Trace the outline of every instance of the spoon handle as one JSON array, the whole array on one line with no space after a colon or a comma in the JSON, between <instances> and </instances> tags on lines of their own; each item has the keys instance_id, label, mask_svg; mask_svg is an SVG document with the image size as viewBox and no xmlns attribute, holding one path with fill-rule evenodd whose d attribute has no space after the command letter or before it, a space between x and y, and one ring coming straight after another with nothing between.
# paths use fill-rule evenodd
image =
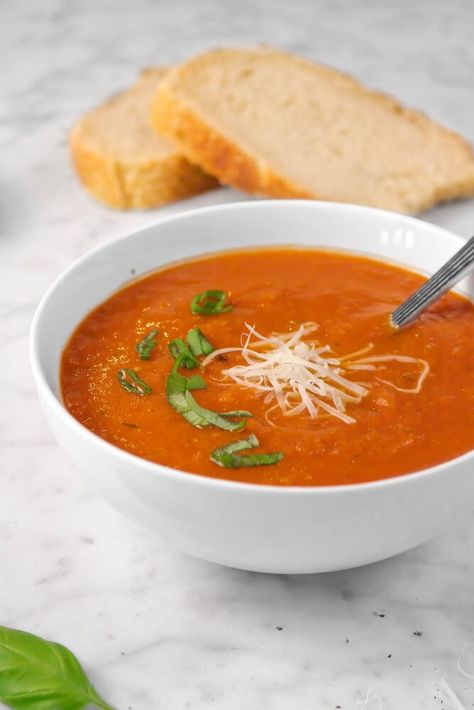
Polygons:
<instances>
[{"instance_id":1,"label":"spoon handle","mask_svg":"<svg viewBox=\"0 0 474 710\"><path fill-rule=\"evenodd\" d=\"M471 271L474 267L474 235L466 243L461 249L404 302L394 310L390 317L390 322L393 327L398 329L414 321L418 316L422 312Z\"/></svg>"}]
</instances>

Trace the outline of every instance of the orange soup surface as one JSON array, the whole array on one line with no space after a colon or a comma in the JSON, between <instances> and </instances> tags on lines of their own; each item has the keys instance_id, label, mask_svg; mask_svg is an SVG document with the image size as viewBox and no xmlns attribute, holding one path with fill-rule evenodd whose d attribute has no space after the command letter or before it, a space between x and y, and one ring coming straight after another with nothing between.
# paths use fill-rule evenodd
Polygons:
<instances>
[{"instance_id":1,"label":"orange soup surface","mask_svg":"<svg viewBox=\"0 0 474 710\"><path fill-rule=\"evenodd\" d=\"M221 253L168 267L131 282L90 313L74 332L63 353L61 372L62 395L66 408L83 425L107 441L135 455L174 468L207 476L262 484L316 486L365 482L410 473L468 452L474 445L474 309L471 301L450 292L409 327L395 333L388 324L388 314L425 280L420 275L376 260L343 253L290 247ZM176 368L186 378L200 373L207 386L190 393L199 407L219 413L246 409L253 417L230 420L246 423L240 431L228 431L215 426L196 427L171 405L166 395L167 381L175 363L167 345L175 338L184 338L196 325L215 349L240 347L249 324L263 336L294 333L304 323L318 324L317 330L301 338L317 347L331 346L320 357L337 359L355 353L332 369L363 388L364 395L344 400L343 409L350 423L320 408L311 415L307 409L290 417L280 409L275 393L237 383L222 371L245 363L241 350L226 352L192 369ZM277 463L226 468L209 459L213 450L248 437L254 433L259 445L238 455L280 452L284 457ZM213 315L193 314L189 306L196 295L210 289L222 290L231 309ZM144 395L124 388L116 373L124 368L131 370L152 390ZM140 359L135 345L153 330L157 331L148 361ZM298 391L287 399L292 409L302 402ZM324 401L331 406L338 402L338 394ZM368 362L369 358L390 355L390 359Z\"/></svg>"}]
</instances>

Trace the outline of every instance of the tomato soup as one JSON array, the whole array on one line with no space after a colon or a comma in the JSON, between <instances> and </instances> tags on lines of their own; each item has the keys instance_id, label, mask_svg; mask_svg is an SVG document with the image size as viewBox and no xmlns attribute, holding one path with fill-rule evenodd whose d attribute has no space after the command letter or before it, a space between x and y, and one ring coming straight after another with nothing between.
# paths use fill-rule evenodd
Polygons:
<instances>
[{"instance_id":1,"label":"tomato soup","mask_svg":"<svg viewBox=\"0 0 474 710\"><path fill-rule=\"evenodd\" d=\"M411 473L468 452L474 445L474 306L461 296L449 292L411 326L395 332L388 323L389 313L425 280L420 275L383 262L346 253L288 247L227 252L169 266L129 283L90 313L73 333L62 356L61 385L65 407L79 422L103 439L133 454L170 467L207 476L263 484L291 486L320 486L366 482Z\"/></svg>"}]
</instances>

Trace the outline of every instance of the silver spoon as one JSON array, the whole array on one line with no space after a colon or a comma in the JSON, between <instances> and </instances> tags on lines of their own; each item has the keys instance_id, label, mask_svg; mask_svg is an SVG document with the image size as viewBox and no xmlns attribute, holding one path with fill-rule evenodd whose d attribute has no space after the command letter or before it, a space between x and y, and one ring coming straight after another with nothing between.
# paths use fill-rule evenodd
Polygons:
<instances>
[{"instance_id":1,"label":"silver spoon","mask_svg":"<svg viewBox=\"0 0 474 710\"><path fill-rule=\"evenodd\" d=\"M404 302L390 315L390 323L396 330L414 321L419 315L453 286L465 277L474 267L474 235L466 243L461 249Z\"/></svg>"}]
</instances>

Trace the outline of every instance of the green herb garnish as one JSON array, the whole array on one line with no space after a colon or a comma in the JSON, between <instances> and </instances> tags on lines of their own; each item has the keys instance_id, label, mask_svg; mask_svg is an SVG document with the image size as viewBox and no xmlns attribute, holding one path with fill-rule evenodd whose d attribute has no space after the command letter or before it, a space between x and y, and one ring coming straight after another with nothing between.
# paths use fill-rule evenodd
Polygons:
<instances>
[{"instance_id":1,"label":"green herb garnish","mask_svg":"<svg viewBox=\"0 0 474 710\"><path fill-rule=\"evenodd\" d=\"M139 342L136 345L136 350L141 360L150 360L151 353L155 346L155 339L158 334L158 330L153 329Z\"/></svg>"},{"instance_id":2,"label":"green herb garnish","mask_svg":"<svg viewBox=\"0 0 474 710\"><path fill-rule=\"evenodd\" d=\"M99 695L88 679L75 656L64 646L43 639L29 633L0 626L0 701L14 710L49 710L55 708L63 710L79 710L87 706L91 706L105 710L114 710Z\"/></svg>"},{"instance_id":3,"label":"green herb garnish","mask_svg":"<svg viewBox=\"0 0 474 710\"><path fill-rule=\"evenodd\" d=\"M192 377L186 378L187 380L186 386L187 390L194 390L205 389L207 386L203 378L199 375L193 375Z\"/></svg>"},{"instance_id":4,"label":"green herb garnish","mask_svg":"<svg viewBox=\"0 0 474 710\"><path fill-rule=\"evenodd\" d=\"M230 311L233 307L232 305L226 302L227 295L224 291L218 290L207 290L193 297L190 307L192 313L200 315L215 315Z\"/></svg>"},{"instance_id":5,"label":"green herb garnish","mask_svg":"<svg viewBox=\"0 0 474 710\"><path fill-rule=\"evenodd\" d=\"M136 372L128 368L124 368L117 371L117 377L121 385L126 391L142 396L148 395L152 392L152 388L139 378Z\"/></svg>"},{"instance_id":6,"label":"green herb garnish","mask_svg":"<svg viewBox=\"0 0 474 710\"><path fill-rule=\"evenodd\" d=\"M243 410L238 410L221 413L206 409L197 404L192 395L186 391L186 402L192 407L193 413L199 416L206 421L205 425L212 425L225 430L232 431L240 431L245 425L248 418L253 416L250 412ZM231 421L234 419L240 419L237 421Z\"/></svg>"},{"instance_id":7,"label":"green herb garnish","mask_svg":"<svg viewBox=\"0 0 474 710\"><path fill-rule=\"evenodd\" d=\"M190 423L198 428L203 428L211 425L228 431L238 431L244 427L248 417L252 416L250 412L244 411L234 411L221 414L204 408L198 404L189 390L196 389L201 389L206 386L204 380L198 375L188 379L177 372L172 372L168 377L166 387L167 398L172 407ZM238 416L239 421L232 421Z\"/></svg>"},{"instance_id":8,"label":"green herb garnish","mask_svg":"<svg viewBox=\"0 0 474 710\"><path fill-rule=\"evenodd\" d=\"M184 367L188 369L192 369L200 364L194 356L190 349L182 338L176 338L169 343L168 346L170 352L175 359L175 370L179 367Z\"/></svg>"},{"instance_id":9,"label":"green herb garnish","mask_svg":"<svg viewBox=\"0 0 474 710\"><path fill-rule=\"evenodd\" d=\"M208 355L214 351L214 347L206 338L202 332L197 326L188 332L187 337L187 342L191 351L194 356Z\"/></svg>"},{"instance_id":10,"label":"green herb garnish","mask_svg":"<svg viewBox=\"0 0 474 710\"><path fill-rule=\"evenodd\" d=\"M226 446L217 448L211 453L210 458L213 462L220 466L227 468L233 468L249 467L274 464L282 460L284 456L281 452L240 455L236 453L251 448L255 448L259 446L259 441L255 435L251 434L248 438L239 440Z\"/></svg>"}]
</instances>

